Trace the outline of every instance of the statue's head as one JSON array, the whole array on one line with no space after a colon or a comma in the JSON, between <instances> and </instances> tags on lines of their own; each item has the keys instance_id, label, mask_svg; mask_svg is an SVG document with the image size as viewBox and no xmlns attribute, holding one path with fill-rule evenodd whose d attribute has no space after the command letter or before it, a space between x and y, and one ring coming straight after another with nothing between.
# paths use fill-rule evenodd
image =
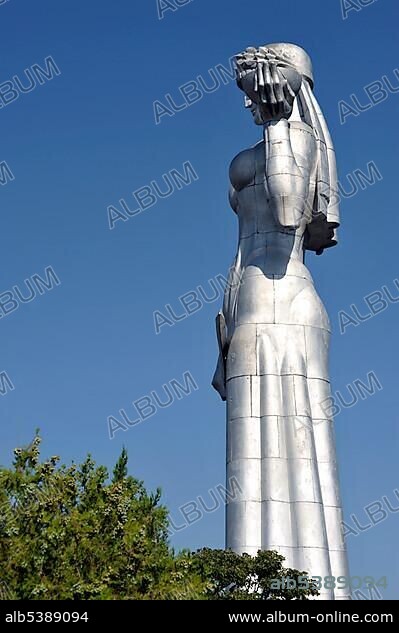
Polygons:
<instances>
[{"instance_id":1,"label":"statue's head","mask_svg":"<svg viewBox=\"0 0 399 633\"><path fill-rule=\"evenodd\" d=\"M286 43L277 43L256 48L250 47L236 57L237 81L239 88L245 92L245 106L251 110L256 124L261 125L271 120L277 120L282 117L288 118L292 111L293 102L301 87L302 81L306 80L313 89L313 76L311 60L306 52L297 45Z\"/></svg>"},{"instance_id":2,"label":"statue's head","mask_svg":"<svg viewBox=\"0 0 399 633\"><path fill-rule=\"evenodd\" d=\"M260 48L262 49L266 49L278 59L278 63L284 66L285 65L291 67L308 80L313 89L314 84L312 63L310 58L306 51L297 45L290 43L273 43Z\"/></svg>"}]
</instances>

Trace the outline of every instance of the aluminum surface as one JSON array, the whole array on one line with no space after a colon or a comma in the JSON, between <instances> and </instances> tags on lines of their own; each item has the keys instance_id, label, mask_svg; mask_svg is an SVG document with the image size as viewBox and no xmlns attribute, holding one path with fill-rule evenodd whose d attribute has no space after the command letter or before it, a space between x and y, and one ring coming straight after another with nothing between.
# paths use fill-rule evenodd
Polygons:
<instances>
[{"instance_id":1,"label":"aluminum surface","mask_svg":"<svg viewBox=\"0 0 399 633\"><path fill-rule=\"evenodd\" d=\"M313 76L310 57L297 46L283 43L248 49L237 57L237 84L245 92L245 105L251 110L255 123L263 128L263 138L257 145L239 153L231 163L229 200L239 220L239 244L225 293L223 308L218 320L219 358L213 384L227 404L227 481L236 476L242 492L228 501L226 515L226 547L241 553L255 554L260 549L275 549L286 557L286 565L316 576L349 576L341 525L342 517L333 424L326 414L326 400L330 394L328 363L330 330L329 319L304 262L304 251L311 250L319 254L336 243L336 230L339 224L335 154L326 123L313 93ZM348 590L323 590L320 599L351 599Z\"/></svg>"}]
</instances>

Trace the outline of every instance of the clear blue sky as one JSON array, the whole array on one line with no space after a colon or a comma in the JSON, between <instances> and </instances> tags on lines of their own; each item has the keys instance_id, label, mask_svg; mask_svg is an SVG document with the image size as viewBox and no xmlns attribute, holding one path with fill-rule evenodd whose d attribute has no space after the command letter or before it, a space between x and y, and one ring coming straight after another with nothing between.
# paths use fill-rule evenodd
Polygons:
<instances>
[{"instance_id":1,"label":"clear blue sky","mask_svg":"<svg viewBox=\"0 0 399 633\"><path fill-rule=\"evenodd\" d=\"M363 507L387 495L394 504L393 489L399 489L398 458L398 303L340 336L337 314L354 303L363 314L368 312L362 297L386 284L394 294L393 280L399 276L397 190L399 92L341 125L337 103L353 93L366 105L364 86L387 75L396 87L398 3L394 0L375 3L342 19L340 0L253 0L248 7L239 0L195 0L158 20L156 1L10 0L0 5L1 84L51 55L62 73L0 109L1 130L0 161L6 161L16 179L0 187L1 293L52 266L62 283L1 319L1 371L6 371L16 388L0 398L1 418L0 463L9 464L12 448L30 440L37 425L42 429L44 455L61 454L64 462L82 459L89 450L97 461L111 467L124 443L129 451L131 473L143 479L149 488L162 487L165 500L179 524L178 507L201 496L211 504L207 491L224 482L224 406L210 386L217 354L213 320L221 301L205 305L202 310L155 335L152 313L169 303L180 314L178 297L200 285L210 291L206 281L227 271L235 251L237 226L226 199L228 164L237 152L259 140L259 131L243 108L242 97L232 82L155 126L152 103L169 93L180 103L178 87L206 72L248 45L288 40L304 46L313 57L317 94L334 137L341 179L373 160L384 179L342 202L340 245L320 257L310 255L307 260L332 322L331 377L334 389L348 395L344 386L374 370L384 389L337 416L336 427L345 513L367 523ZM386 520L358 536L348 536L352 575L388 578L386 597L399 597L397 530L399 514L390 513ZM109 439L106 418L123 408L134 417L132 402L182 375L189 370L200 388L141 424ZM190 160L199 179L128 221L118 221L110 232L106 208L124 198L135 210L131 193L175 168ZM176 547L224 546L224 516L221 508L172 537Z\"/></svg>"}]
</instances>

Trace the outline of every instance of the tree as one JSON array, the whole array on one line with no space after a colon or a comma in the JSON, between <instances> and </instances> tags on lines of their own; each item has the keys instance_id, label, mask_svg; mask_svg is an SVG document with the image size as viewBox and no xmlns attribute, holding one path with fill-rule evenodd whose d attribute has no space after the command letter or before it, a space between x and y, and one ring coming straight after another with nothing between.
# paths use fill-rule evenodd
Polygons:
<instances>
[{"instance_id":1,"label":"tree","mask_svg":"<svg viewBox=\"0 0 399 633\"><path fill-rule=\"evenodd\" d=\"M40 463L40 438L37 434L32 443L26 448L14 450L13 468L0 470L0 577L9 594L18 599L159 599L177 596L181 599L202 595L202 585L195 575L191 573L192 557L184 553L175 555L168 543L168 518L166 508L159 504L160 490L149 495L141 482L127 475L127 455L124 449L115 467L111 483L105 466L96 466L90 455L81 465L58 466L59 458L55 456Z\"/></svg>"},{"instance_id":2,"label":"tree","mask_svg":"<svg viewBox=\"0 0 399 633\"><path fill-rule=\"evenodd\" d=\"M253 557L247 554L239 555L232 551L218 550L204 548L195 555L196 569L206 586L205 594L208 599L215 600L262 600L277 599L284 600L299 599L303 600L309 597L318 595L315 583L310 580L307 573L283 567L284 557L273 551L258 551L257 556Z\"/></svg>"},{"instance_id":3,"label":"tree","mask_svg":"<svg viewBox=\"0 0 399 633\"><path fill-rule=\"evenodd\" d=\"M168 511L160 502L161 492L148 493L142 482L127 474L128 455L124 448L114 468L111 481L105 467L96 465L90 454L81 465L61 466L57 455L40 461L41 436L37 433L29 447L15 449L12 468L0 468L0 599L97 600L132 599L215 600L293 598L307 599L307 595L315 595L315 589L272 589L272 579L297 578L301 572L282 568L283 557L274 552L259 552L258 557L240 556L230 551L203 549L196 553L184 552L175 553L168 541Z\"/></svg>"}]
</instances>

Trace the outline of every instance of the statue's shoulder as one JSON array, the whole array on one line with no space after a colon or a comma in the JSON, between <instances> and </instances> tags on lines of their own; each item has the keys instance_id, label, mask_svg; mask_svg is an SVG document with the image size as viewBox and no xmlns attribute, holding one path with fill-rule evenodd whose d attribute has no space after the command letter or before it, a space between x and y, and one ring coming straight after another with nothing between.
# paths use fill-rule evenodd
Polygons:
<instances>
[{"instance_id":1,"label":"statue's shoulder","mask_svg":"<svg viewBox=\"0 0 399 633\"><path fill-rule=\"evenodd\" d=\"M253 183L255 179L257 159L259 153L263 154L264 141L261 141L253 146L238 153L231 162L229 171L230 181L233 187L238 191Z\"/></svg>"}]
</instances>

